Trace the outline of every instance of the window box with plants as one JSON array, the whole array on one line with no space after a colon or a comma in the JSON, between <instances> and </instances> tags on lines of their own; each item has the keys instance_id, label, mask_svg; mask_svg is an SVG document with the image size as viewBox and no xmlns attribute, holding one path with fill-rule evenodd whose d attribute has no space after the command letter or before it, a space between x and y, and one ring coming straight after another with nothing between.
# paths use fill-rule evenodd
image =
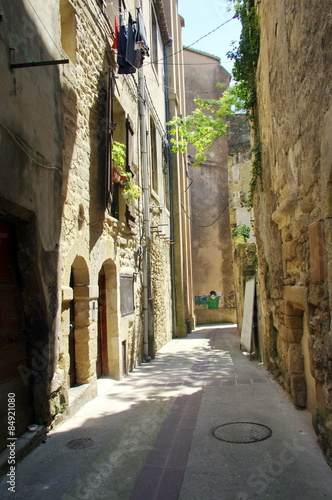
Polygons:
<instances>
[{"instance_id":1,"label":"window box with plants","mask_svg":"<svg viewBox=\"0 0 332 500\"><path fill-rule=\"evenodd\" d=\"M123 189L122 191L122 195L125 200L127 205L132 204L134 200L139 198L141 193L140 187L134 184L133 179L132 173L125 170L126 158L126 149L125 145L119 142L114 141L112 151L112 174L113 182L120 184Z\"/></svg>"}]
</instances>

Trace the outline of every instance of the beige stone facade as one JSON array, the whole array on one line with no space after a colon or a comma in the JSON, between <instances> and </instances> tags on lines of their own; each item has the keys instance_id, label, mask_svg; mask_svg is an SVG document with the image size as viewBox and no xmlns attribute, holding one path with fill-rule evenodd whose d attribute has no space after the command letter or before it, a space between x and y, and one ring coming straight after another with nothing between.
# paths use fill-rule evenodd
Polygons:
<instances>
[{"instance_id":1,"label":"beige stone facade","mask_svg":"<svg viewBox=\"0 0 332 500\"><path fill-rule=\"evenodd\" d=\"M165 65L165 56L172 60L170 33L175 33L176 44L180 44L181 21L178 15L176 3L149 0L108 3L97 0L61 0L50 3L21 0L14 5L7 0L1 5L5 26L1 23L0 55L4 71L1 86L5 96L1 106L0 136L2 155L1 164L0 213L1 237L7 243L1 247L0 288L4 309L9 310L8 321L0 323L0 335L5 338L8 357L0 383L1 391L18 393L17 409L25 407L17 434L33 421L47 425L64 415L72 413L86 400L96 395L98 378L103 376L119 379L143 361L149 361L161 347L175 335L185 335L193 320L191 289L190 227L176 208L174 186L180 186L185 177L184 163L174 161L170 153L166 122L175 108L169 104L167 78L172 78L184 96L182 76ZM140 7L149 50L140 68L120 74L114 41L117 23L128 25L131 15L135 21ZM140 191L140 196L130 202L124 195L125 176L119 183L112 157L114 143L122 143L125 151L125 170ZM14 68L9 65L13 60L30 64L26 68ZM45 61L48 66L34 64ZM19 349L11 347L17 341ZM182 298L175 306L179 293Z\"/></svg>"},{"instance_id":2,"label":"beige stone facade","mask_svg":"<svg viewBox=\"0 0 332 500\"><path fill-rule=\"evenodd\" d=\"M143 341L150 344L145 354L153 357L156 350L172 338L172 307L170 249L170 216L168 194L168 176L163 157L163 144L165 140L165 99L164 86L163 47L167 37L166 28L161 27L162 12L148 2L142 2L145 27L151 41L150 58L147 65L133 74L117 74L116 52L111 49L113 39L112 32L114 18L119 18L117 10L111 6L106 9L109 22L102 16L97 17L98 6L92 1L91 10L86 10L84 2L71 2L81 29L76 26L76 58L62 73L64 131L64 151L67 156L66 172L67 182L63 192L62 279L63 290L69 290L67 300L63 300L61 347L59 370L66 387L80 385L94 396L96 376L106 375L119 379L141 362ZM135 184L140 187L142 195L131 205L129 214L121 185L113 184L110 189L112 201L105 199L105 172L110 140L120 142L127 146L127 157ZM128 2L122 19L127 23L130 12L135 13L135 2ZM71 360L74 355L76 373L70 382ZM75 335L75 345L70 352L70 336ZM106 134L107 119L111 130L111 138ZM101 280L105 281L105 291L101 294ZM156 22L158 30L152 35ZM132 149L128 154L128 140ZM145 144L141 135L146 133ZM144 316L146 308L150 313ZM100 320L104 313L104 323Z\"/></svg>"},{"instance_id":3,"label":"beige stone facade","mask_svg":"<svg viewBox=\"0 0 332 500\"><path fill-rule=\"evenodd\" d=\"M228 169L228 149L226 137L221 137L215 143L210 150L205 164L197 167L190 166L190 156L195 154L189 147L188 152L187 189L190 194L191 214L186 214L191 222L192 230L193 286L196 318L198 323L236 322L235 295L232 262L232 249L229 213ZM191 114L196 107L193 99L197 97L212 98L218 98L221 94L222 90L216 86L218 82L228 86L230 79L230 75L220 64L220 59L214 56L191 49L184 49L185 70L186 104L187 114Z\"/></svg>"},{"instance_id":4,"label":"beige stone facade","mask_svg":"<svg viewBox=\"0 0 332 500\"><path fill-rule=\"evenodd\" d=\"M173 234L174 245L172 245L173 275L173 293L175 333L177 337L183 337L195 327L196 321L194 310L192 254L192 224L187 214L191 213L187 174L187 160L184 154L171 152L171 202ZM178 13L177 8L177 1L165 2L165 10L172 39L172 43L167 45L167 83L168 119L186 115L186 99L184 65L184 54L182 50L182 39L181 30L184 25L184 21Z\"/></svg>"},{"instance_id":5,"label":"beige stone facade","mask_svg":"<svg viewBox=\"0 0 332 500\"><path fill-rule=\"evenodd\" d=\"M332 460L332 394L331 305L331 161L331 119L332 115L330 50L331 44L331 5L329 1L297 2L293 0L272 3L267 1L257 2L261 33L259 62L257 76L259 130L262 147L262 177L255 195L255 225L259 254L259 284L261 325L265 341L265 360L270 369L290 394L295 405L300 408L306 408L312 413L315 428L328 459Z\"/></svg>"}]
</instances>

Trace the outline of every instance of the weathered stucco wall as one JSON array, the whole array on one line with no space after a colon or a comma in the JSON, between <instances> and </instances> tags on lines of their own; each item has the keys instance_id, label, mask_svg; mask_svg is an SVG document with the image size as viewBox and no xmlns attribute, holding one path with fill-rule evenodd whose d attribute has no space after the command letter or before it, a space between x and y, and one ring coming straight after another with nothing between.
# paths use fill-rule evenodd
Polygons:
<instances>
[{"instance_id":1,"label":"weathered stucco wall","mask_svg":"<svg viewBox=\"0 0 332 500\"><path fill-rule=\"evenodd\" d=\"M218 139L210 150L205 164L197 167L188 167L189 188L191 204L192 241L193 263L193 282L195 301L195 312L198 323L204 323L236 320L235 311L235 295L233 277L231 237L230 233L228 181L227 138L223 137ZM217 83L228 85L230 80L230 76L225 69L220 66L220 60L214 56L189 49L184 50L186 93L187 91L186 111L188 115L197 107L193 101L195 97L216 98L220 96L222 91L217 87ZM192 156L196 153L189 147L188 151ZM216 298L212 297L210 292L216 292Z\"/></svg>"},{"instance_id":2,"label":"weathered stucco wall","mask_svg":"<svg viewBox=\"0 0 332 500\"><path fill-rule=\"evenodd\" d=\"M255 224L259 255L259 285L262 301L260 305L261 320L265 338L266 358L268 366L291 395L296 406L309 409L313 414L314 425L324 450L332 464L332 377L331 290L332 281L331 266L331 218L332 214L331 191L332 144L331 139L332 114L331 83L332 72L331 57L332 28L331 4L328 0L271 2L264 0L258 3L261 30L260 55L257 77L259 130L262 144L262 178L256 191L255 206Z\"/></svg>"},{"instance_id":3,"label":"weathered stucco wall","mask_svg":"<svg viewBox=\"0 0 332 500\"><path fill-rule=\"evenodd\" d=\"M0 398L3 402L11 391L16 394L17 436L25 431L28 424L34 422L47 424L50 419L49 402L50 384L55 364L54 352L57 348L58 314L59 297L58 287L59 243L61 220L61 187L62 183L59 68L55 66L10 69L11 62L22 63L59 59L59 54L52 39L57 40L59 31L57 2L47 3L37 0L33 6L27 1L19 0L15 3L5 0L1 4L2 15L0 45L0 57L2 72L0 87L2 96L0 107L0 220L11 227L12 248L6 258L14 258L9 267L15 266L14 278L10 285L6 281L6 263L2 254L0 259L1 277L1 325L0 329L1 367ZM6 239L8 235L2 233L0 237ZM39 20L35 14L35 10L39 11ZM7 426L1 422L3 432ZM22 321L17 320L22 313ZM13 289L16 295L13 301Z\"/></svg>"}]
</instances>

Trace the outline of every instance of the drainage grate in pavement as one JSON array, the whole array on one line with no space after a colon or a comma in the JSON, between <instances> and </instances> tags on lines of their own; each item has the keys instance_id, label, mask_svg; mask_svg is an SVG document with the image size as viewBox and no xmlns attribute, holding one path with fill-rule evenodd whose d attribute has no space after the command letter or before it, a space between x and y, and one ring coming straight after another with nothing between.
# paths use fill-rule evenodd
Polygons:
<instances>
[{"instance_id":1,"label":"drainage grate in pavement","mask_svg":"<svg viewBox=\"0 0 332 500\"><path fill-rule=\"evenodd\" d=\"M212 431L213 436L222 441L227 441L225 442L244 444L249 443L253 443L258 441L262 441L269 438L272 434L272 430L265 425L257 423L249 422L233 422L220 425Z\"/></svg>"},{"instance_id":2,"label":"drainage grate in pavement","mask_svg":"<svg viewBox=\"0 0 332 500\"><path fill-rule=\"evenodd\" d=\"M67 448L72 449L84 449L93 446L94 442L91 438L79 438L81 439L76 439L69 441L66 445Z\"/></svg>"}]
</instances>

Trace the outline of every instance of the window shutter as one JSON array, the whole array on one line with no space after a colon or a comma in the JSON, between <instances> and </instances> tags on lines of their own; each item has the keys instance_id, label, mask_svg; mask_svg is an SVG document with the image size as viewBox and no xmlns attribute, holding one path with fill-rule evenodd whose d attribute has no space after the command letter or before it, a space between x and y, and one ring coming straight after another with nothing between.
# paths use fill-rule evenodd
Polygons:
<instances>
[{"instance_id":1,"label":"window shutter","mask_svg":"<svg viewBox=\"0 0 332 500\"><path fill-rule=\"evenodd\" d=\"M126 170L131 173L134 178L133 166L134 140L134 130L132 122L128 114L126 121L126 150L127 161ZM133 227L135 224L135 208L134 203L131 205L126 207L126 221L128 226Z\"/></svg>"},{"instance_id":2,"label":"window shutter","mask_svg":"<svg viewBox=\"0 0 332 500\"><path fill-rule=\"evenodd\" d=\"M112 157L113 135L113 108L114 86L113 73L114 72L110 71L108 80L107 105L107 122L106 126L107 128L106 135L107 133L106 164L106 202L106 206L110 211L113 198L113 193L112 170Z\"/></svg>"}]
</instances>

